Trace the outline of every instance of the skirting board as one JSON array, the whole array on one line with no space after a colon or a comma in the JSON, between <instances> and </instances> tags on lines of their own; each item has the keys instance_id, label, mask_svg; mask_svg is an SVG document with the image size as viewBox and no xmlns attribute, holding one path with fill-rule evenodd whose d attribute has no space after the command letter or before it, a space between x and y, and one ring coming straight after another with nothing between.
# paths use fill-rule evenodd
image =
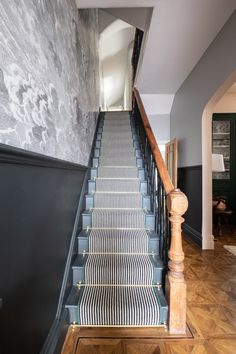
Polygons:
<instances>
[{"instance_id":1,"label":"skirting board","mask_svg":"<svg viewBox=\"0 0 236 354\"><path fill-rule=\"evenodd\" d=\"M64 309L63 313L60 320L56 318L49 332L48 336L40 353L41 354L60 354L67 332L69 325L69 321L68 310Z\"/></svg>"},{"instance_id":2,"label":"skirting board","mask_svg":"<svg viewBox=\"0 0 236 354\"><path fill-rule=\"evenodd\" d=\"M202 237L201 233L200 233L196 230L191 227L185 223L184 223L182 227L184 233L187 235L196 243L201 247L202 247Z\"/></svg>"}]
</instances>

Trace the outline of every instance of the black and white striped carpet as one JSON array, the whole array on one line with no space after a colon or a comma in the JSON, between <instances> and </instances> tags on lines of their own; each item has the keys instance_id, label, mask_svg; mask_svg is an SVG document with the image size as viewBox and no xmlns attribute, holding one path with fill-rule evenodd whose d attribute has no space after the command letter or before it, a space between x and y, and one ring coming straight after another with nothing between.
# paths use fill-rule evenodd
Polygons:
<instances>
[{"instance_id":1,"label":"black and white striped carpet","mask_svg":"<svg viewBox=\"0 0 236 354\"><path fill-rule=\"evenodd\" d=\"M153 265L148 250L148 235L145 229L145 212L142 208L142 198L134 148L129 113L107 113L104 120L97 178L96 179L96 191L94 195L94 208L92 212L92 227L89 237L89 250L85 268L85 284L81 284L83 291L82 297L78 308L80 324L88 326L154 326L159 325L159 304L156 289L153 285Z\"/></svg>"}]
</instances>

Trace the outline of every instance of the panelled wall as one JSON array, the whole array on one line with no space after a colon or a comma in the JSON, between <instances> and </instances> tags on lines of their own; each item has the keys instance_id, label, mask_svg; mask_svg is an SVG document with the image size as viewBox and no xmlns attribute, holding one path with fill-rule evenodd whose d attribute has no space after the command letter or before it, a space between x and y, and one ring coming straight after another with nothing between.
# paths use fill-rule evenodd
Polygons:
<instances>
[{"instance_id":1,"label":"panelled wall","mask_svg":"<svg viewBox=\"0 0 236 354\"><path fill-rule=\"evenodd\" d=\"M56 313L74 221L86 168L81 166L54 159L0 146L0 213L1 217L0 236L0 297L2 301L2 307L0 311L0 353L4 354L17 352L26 354L39 353L53 323ZM69 278L67 287L71 285Z\"/></svg>"},{"instance_id":2,"label":"panelled wall","mask_svg":"<svg viewBox=\"0 0 236 354\"><path fill-rule=\"evenodd\" d=\"M13 1L1 0L0 5L0 141L0 210L1 217L0 237L0 354L4 354L17 352L27 354L39 353L47 336L55 318L76 212L86 168L80 165L87 165L92 144L99 108L98 14L96 10L83 10L78 12L74 0L49 0Z\"/></svg>"}]
</instances>

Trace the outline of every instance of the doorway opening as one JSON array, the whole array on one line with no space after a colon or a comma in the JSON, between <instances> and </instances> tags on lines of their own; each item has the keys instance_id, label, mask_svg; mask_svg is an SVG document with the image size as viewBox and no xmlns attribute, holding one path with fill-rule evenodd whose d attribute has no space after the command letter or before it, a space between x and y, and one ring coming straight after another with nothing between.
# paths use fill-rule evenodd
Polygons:
<instances>
[{"instance_id":1,"label":"doorway opening","mask_svg":"<svg viewBox=\"0 0 236 354\"><path fill-rule=\"evenodd\" d=\"M234 245L236 252L236 238L234 235L234 229L233 225L236 225L236 161L235 157L236 145L236 83L234 83L227 91L220 100L215 107L212 119L212 148L213 158L212 162L213 202L213 234L215 238L215 241L219 241L223 246L228 245Z\"/></svg>"},{"instance_id":2,"label":"doorway opening","mask_svg":"<svg viewBox=\"0 0 236 354\"><path fill-rule=\"evenodd\" d=\"M203 219L202 228L202 249L214 249L213 222L213 193L212 182L213 184L212 165L212 125L213 115L219 108L222 103L221 99L222 100L227 93L227 91L231 89L236 81L236 71L234 71L226 81L222 84L209 101L206 106L203 112L202 121L202 161L203 165L202 178L203 185L202 194L203 208L202 221ZM227 173L224 175L227 176Z\"/></svg>"}]
</instances>

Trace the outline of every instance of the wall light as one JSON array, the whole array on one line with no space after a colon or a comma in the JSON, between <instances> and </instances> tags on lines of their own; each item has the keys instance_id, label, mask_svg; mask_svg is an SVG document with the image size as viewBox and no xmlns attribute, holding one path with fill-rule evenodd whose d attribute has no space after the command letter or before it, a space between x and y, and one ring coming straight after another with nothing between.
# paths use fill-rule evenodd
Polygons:
<instances>
[{"instance_id":1,"label":"wall light","mask_svg":"<svg viewBox=\"0 0 236 354\"><path fill-rule=\"evenodd\" d=\"M212 154L212 171L215 172L223 172L225 171L224 160L223 155L221 154Z\"/></svg>"}]
</instances>

